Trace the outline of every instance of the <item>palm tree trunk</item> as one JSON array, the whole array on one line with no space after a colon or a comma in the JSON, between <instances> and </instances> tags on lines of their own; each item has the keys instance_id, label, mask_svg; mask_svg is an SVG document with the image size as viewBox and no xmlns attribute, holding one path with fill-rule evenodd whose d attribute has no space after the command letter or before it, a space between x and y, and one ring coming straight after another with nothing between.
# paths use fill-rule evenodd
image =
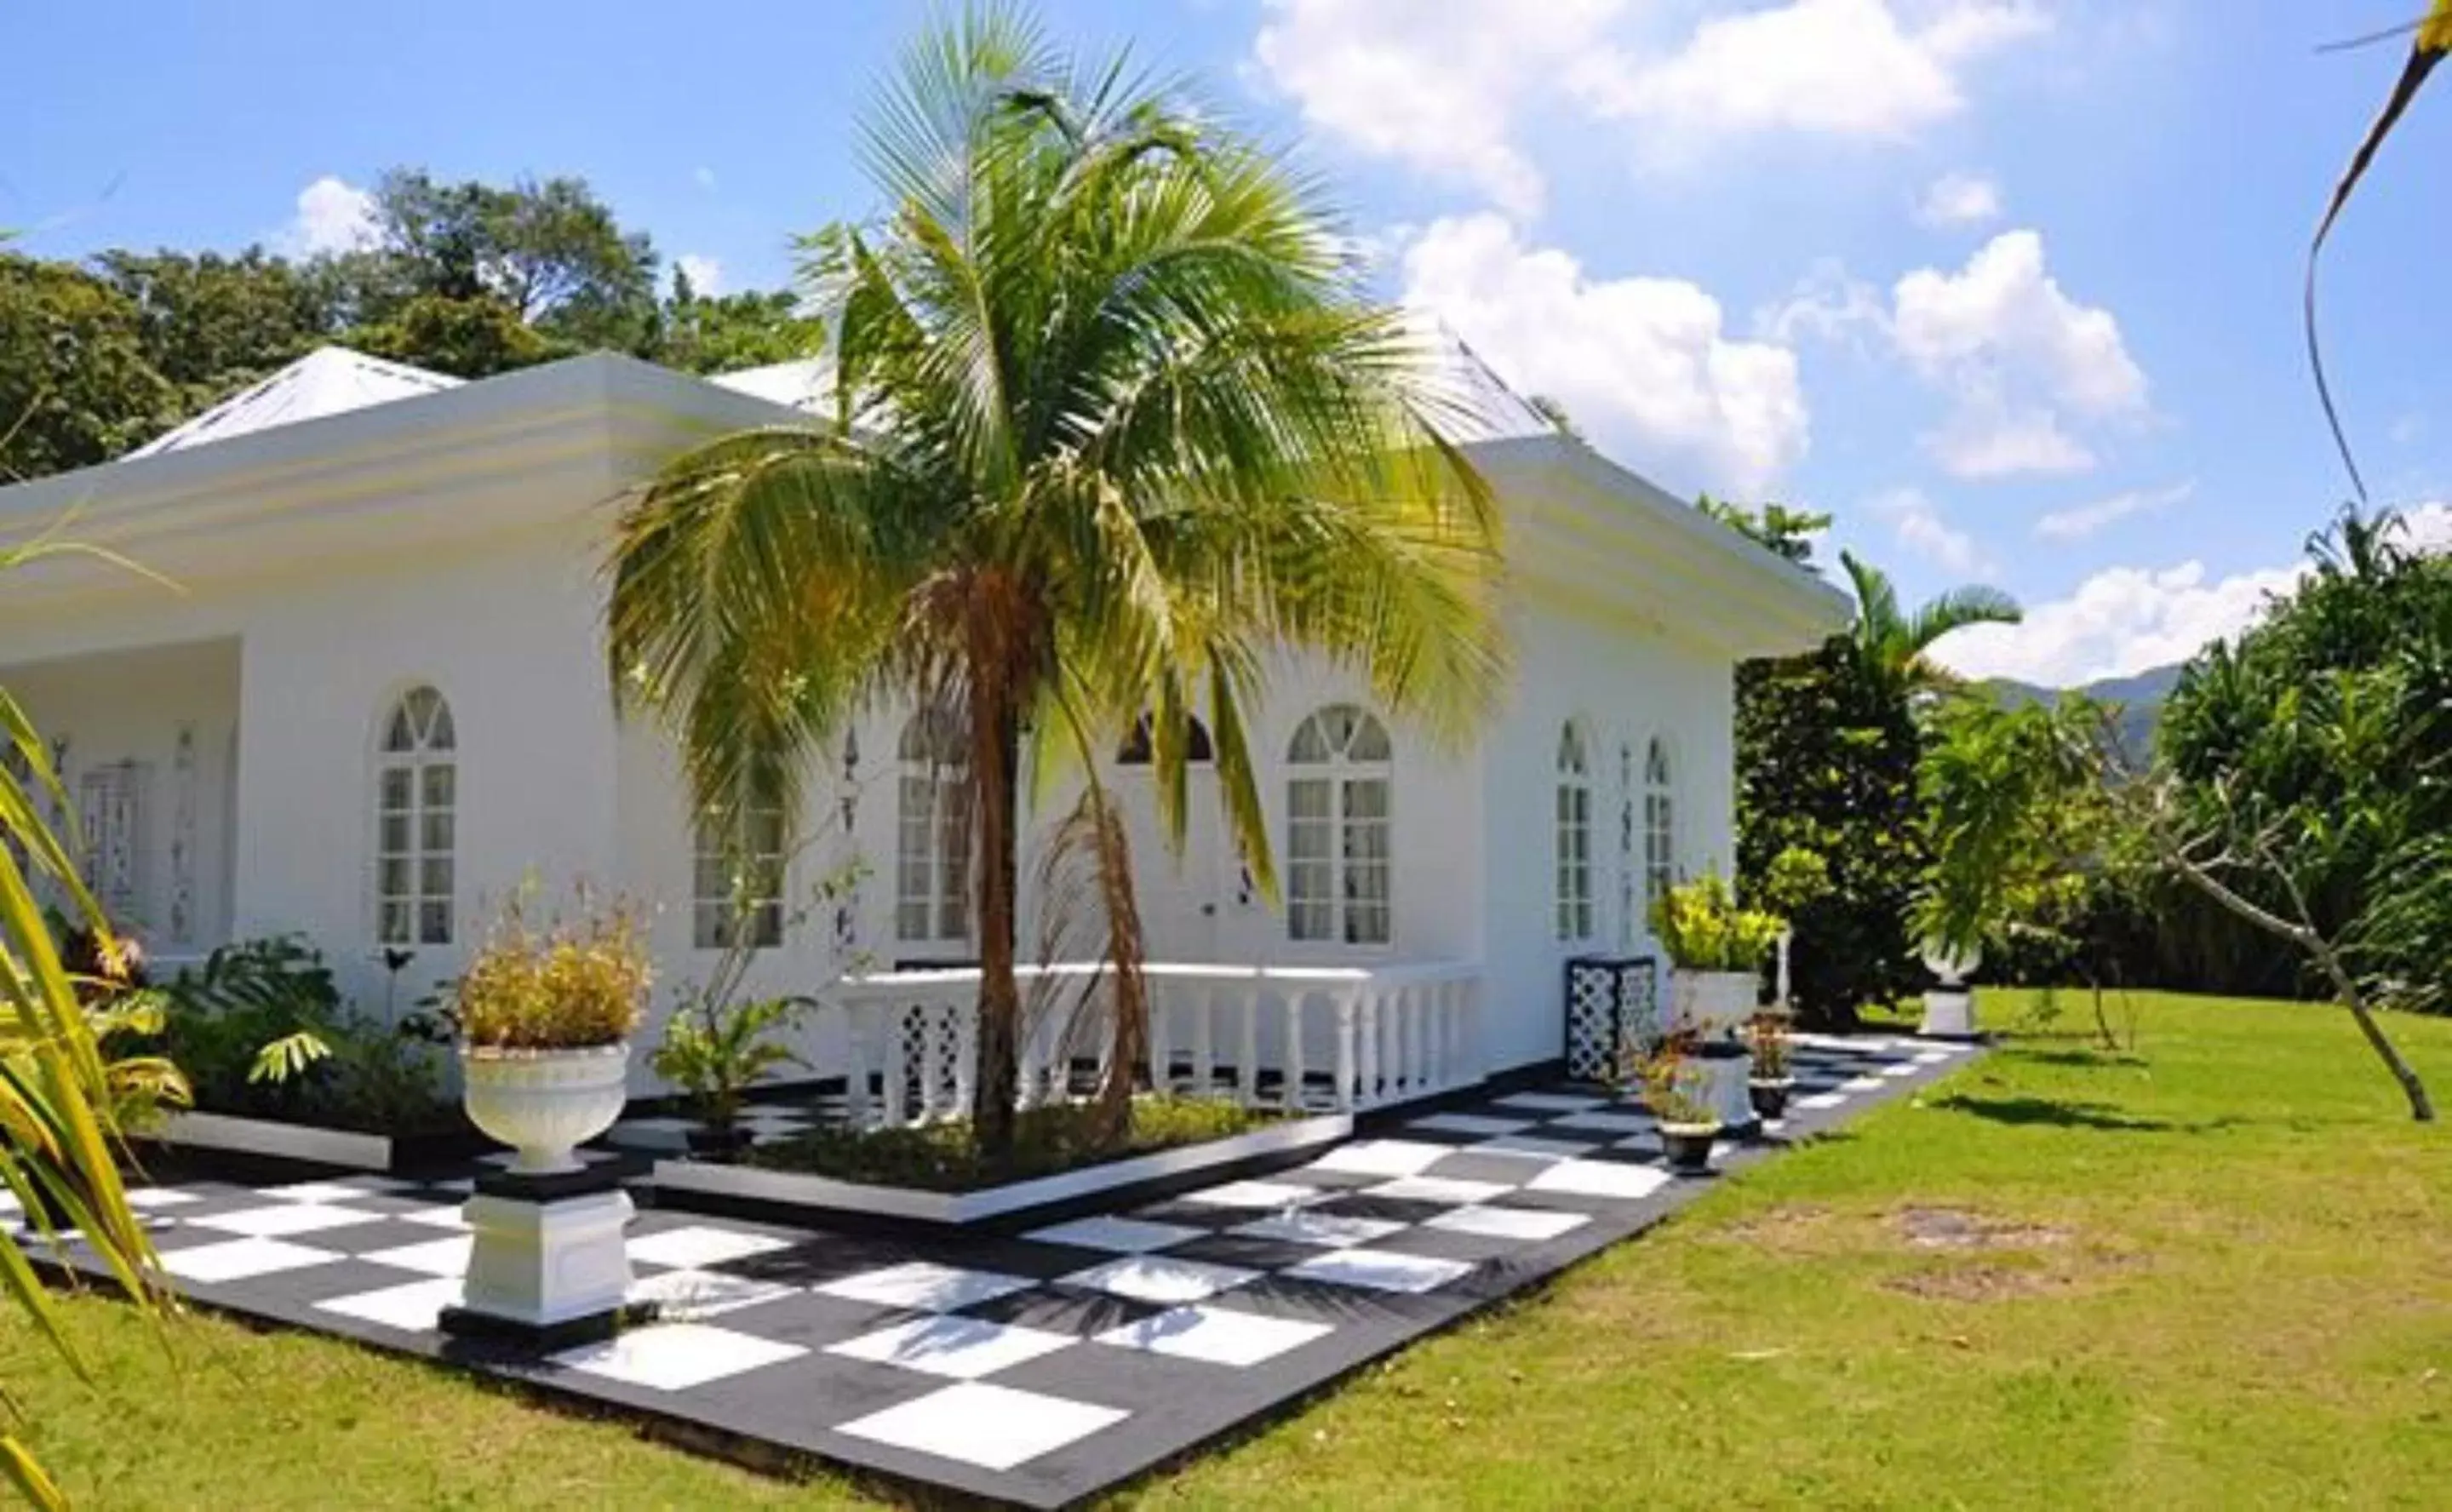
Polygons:
<instances>
[{"instance_id":1,"label":"palm tree trunk","mask_svg":"<svg viewBox=\"0 0 2452 1512\"><path fill-rule=\"evenodd\" d=\"M1106 1071L1097 1094L1093 1139L1103 1148L1119 1145L1130 1130L1132 1101L1139 1067L1148 1055L1148 988L1144 971L1144 942L1124 828L1106 793L1095 779L1087 798L1094 806L1098 876L1108 931L1109 953L1108 1001L1112 1035Z\"/></svg>"},{"instance_id":2,"label":"palm tree trunk","mask_svg":"<svg viewBox=\"0 0 2452 1512\"><path fill-rule=\"evenodd\" d=\"M972 783L976 822L977 913L981 967L973 1109L974 1136L982 1154L993 1159L1009 1153L1014 1143L1018 1080L1018 1039L1020 1007L1016 974L1018 894L1017 823L1019 732L1008 689L996 667L974 661L969 698Z\"/></svg>"}]
</instances>

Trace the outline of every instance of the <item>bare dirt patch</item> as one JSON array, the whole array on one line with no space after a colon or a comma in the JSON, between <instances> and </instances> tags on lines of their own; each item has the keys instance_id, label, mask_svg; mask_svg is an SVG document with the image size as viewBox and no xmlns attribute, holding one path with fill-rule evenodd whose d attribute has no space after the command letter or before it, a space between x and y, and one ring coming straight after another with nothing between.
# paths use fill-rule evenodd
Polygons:
<instances>
[{"instance_id":1,"label":"bare dirt patch","mask_svg":"<svg viewBox=\"0 0 2452 1512\"><path fill-rule=\"evenodd\" d=\"M1879 1284L1886 1289L1928 1300L1980 1303L2047 1295L2066 1290L2075 1285L2075 1278L2056 1270L2012 1267L1978 1263L1946 1268L1913 1272L1889 1278Z\"/></svg>"},{"instance_id":2,"label":"bare dirt patch","mask_svg":"<svg viewBox=\"0 0 2452 1512\"><path fill-rule=\"evenodd\" d=\"M2066 1227L2004 1220L1965 1208L1912 1207L1897 1210L1892 1216L1893 1227L1911 1248L1963 1251L2055 1248L2068 1245L2076 1235Z\"/></svg>"}]
</instances>

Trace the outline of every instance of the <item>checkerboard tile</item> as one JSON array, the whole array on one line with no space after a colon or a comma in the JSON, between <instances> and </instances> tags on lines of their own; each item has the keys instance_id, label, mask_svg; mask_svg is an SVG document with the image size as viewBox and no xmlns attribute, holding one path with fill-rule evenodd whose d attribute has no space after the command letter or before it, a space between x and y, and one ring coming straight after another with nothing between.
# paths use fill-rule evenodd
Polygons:
<instances>
[{"instance_id":1,"label":"checkerboard tile","mask_svg":"<svg viewBox=\"0 0 2452 1512\"><path fill-rule=\"evenodd\" d=\"M1134 1466L1159 1460L1648 1224L1697 1188L1664 1169L1654 1120L1636 1103L1585 1088L1519 1090L1397 1119L1303 1166L1009 1234L827 1232L751 1224L644 1205L629 1227L633 1303L655 1305L659 1320L604 1343L502 1368L543 1370L558 1388L937 1483L968 1495L1046 1506L1089 1498ZM462 1208L465 1173L420 1181L349 1175L265 1187L177 1182L138 1188L174 1281L204 1298L399 1348L437 1353L439 1312L458 1300L471 1243ZM1847 1110L1966 1063L1934 1045L1800 1045L1790 1135L1825 1129ZM809 1105L775 1104L757 1110L753 1126L778 1132L804 1119ZM1740 1166L1758 1152L1728 1142L1721 1158Z\"/></svg>"},{"instance_id":2,"label":"checkerboard tile","mask_svg":"<svg viewBox=\"0 0 2452 1512\"><path fill-rule=\"evenodd\" d=\"M970 1381L840 1425L840 1433L992 1470L1009 1470L1125 1420L1127 1411Z\"/></svg>"}]
</instances>

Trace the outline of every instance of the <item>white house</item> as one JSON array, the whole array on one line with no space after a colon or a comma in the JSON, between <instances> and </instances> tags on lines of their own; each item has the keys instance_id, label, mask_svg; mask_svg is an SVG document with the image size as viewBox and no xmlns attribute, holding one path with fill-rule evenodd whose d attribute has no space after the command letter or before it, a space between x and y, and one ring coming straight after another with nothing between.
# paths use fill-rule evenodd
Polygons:
<instances>
[{"instance_id":1,"label":"white house","mask_svg":"<svg viewBox=\"0 0 2452 1512\"><path fill-rule=\"evenodd\" d=\"M526 876L590 882L651 905L662 981L688 981L711 965L726 870L702 854L669 742L653 727L616 719L603 645L603 540L613 501L680 446L729 427L795 418L811 375L794 366L704 381L617 356L594 354L470 383L326 348L123 461L0 491L0 540L46 532L119 552L160 579L90 558L50 559L0 579L0 676L53 743L99 898L159 961L241 938L298 931L321 945L365 1007L398 1010L455 971L491 907ZM1808 649L1847 622L1842 596L1576 442L1544 432L1473 446L1506 510L1515 688L1473 749L1444 752L1372 709L1358 683L1301 656L1284 659L1253 731L1288 898L1276 909L1256 897L1199 791L1182 857L1168 856L1144 812L1135 853L1159 991L1161 1073L1335 1070L1341 1095L1390 1095L1560 1055L1562 962L1574 954L1639 948L1648 897L1670 876L1731 866L1731 669L1741 658ZM758 976L774 988L832 993L812 1050L821 1072L920 1053L956 1079L969 991L960 975L892 973L971 956L959 833L925 728L887 715L847 731L835 770L812 775L820 832L795 839ZM858 863L852 889L813 906L809 890ZM1126 750L1110 776L1131 797L1137 773ZM846 966L864 963L887 982L838 983ZM386 949L414 952L394 976Z\"/></svg>"}]
</instances>

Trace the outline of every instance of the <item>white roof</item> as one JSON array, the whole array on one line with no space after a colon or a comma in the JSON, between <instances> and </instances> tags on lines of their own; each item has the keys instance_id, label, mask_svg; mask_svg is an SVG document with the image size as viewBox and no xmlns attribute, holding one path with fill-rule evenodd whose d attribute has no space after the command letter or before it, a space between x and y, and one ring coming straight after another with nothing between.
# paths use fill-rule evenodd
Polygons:
<instances>
[{"instance_id":1,"label":"white roof","mask_svg":"<svg viewBox=\"0 0 2452 1512\"><path fill-rule=\"evenodd\" d=\"M831 396L833 365L830 360L822 357L791 361L708 376L705 382L738 393L807 411L817 410Z\"/></svg>"},{"instance_id":2,"label":"white roof","mask_svg":"<svg viewBox=\"0 0 2452 1512\"><path fill-rule=\"evenodd\" d=\"M463 380L335 346L319 348L129 454L129 458L157 456L233 437L456 387Z\"/></svg>"}]
</instances>

